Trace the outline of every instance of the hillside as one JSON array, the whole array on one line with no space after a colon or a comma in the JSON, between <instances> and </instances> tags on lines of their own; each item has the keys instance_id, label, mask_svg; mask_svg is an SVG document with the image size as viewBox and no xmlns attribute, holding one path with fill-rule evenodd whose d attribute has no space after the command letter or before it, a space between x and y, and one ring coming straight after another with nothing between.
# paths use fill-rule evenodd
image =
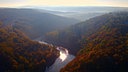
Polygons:
<instances>
[{"instance_id":1,"label":"hillside","mask_svg":"<svg viewBox=\"0 0 128 72\"><path fill-rule=\"evenodd\" d=\"M68 29L60 31L56 31L48 33L46 38L48 42L53 43L57 45L61 45L64 46L70 50L70 53L75 54L77 53L76 58L63 68L62 67L61 72L126 72L128 71L127 67L128 67L128 29L128 12L117 12L113 13L109 13L101 16L95 17L91 19L68 28Z\"/></svg>"},{"instance_id":2,"label":"hillside","mask_svg":"<svg viewBox=\"0 0 128 72\"><path fill-rule=\"evenodd\" d=\"M80 50L79 53L76 58L62 69L61 72L126 72L128 71L127 66L128 68L128 42L127 44L128 40L128 30L127 28L128 26L122 26L122 25L120 26L124 28L116 29L117 28L112 29L108 29L110 30L106 29L104 30L94 34L93 36L88 38L89 42L88 42L84 45L84 49ZM122 34L122 32L120 32L125 30L127 30L126 32Z\"/></svg>"},{"instance_id":3,"label":"hillside","mask_svg":"<svg viewBox=\"0 0 128 72\"><path fill-rule=\"evenodd\" d=\"M66 29L52 32L47 33L44 39L45 41L53 44L62 46L66 48L68 48L69 52L76 55L78 51L82 48L83 44L85 44L86 40L85 42L85 39L101 29L103 27L107 25L108 24L126 24L128 23L127 21L128 17L127 16L127 12L120 12L122 13L118 12L120 13L116 12L118 13L110 13L103 15L92 18L84 22L82 22L78 24L72 26Z\"/></svg>"},{"instance_id":4,"label":"hillside","mask_svg":"<svg viewBox=\"0 0 128 72\"><path fill-rule=\"evenodd\" d=\"M83 40L85 40L83 47L78 53L77 57L71 62L63 68L60 72L128 72L128 39L128 14L127 12L125 13L113 13L109 14L107 14L111 16L111 17L107 22L103 23L103 25L94 33L89 36L82 39Z\"/></svg>"},{"instance_id":5,"label":"hillside","mask_svg":"<svg viewBox=\"0 0 128 72\"><path fill-rule=\"evenodd\" d=\"M95 17L91 19L68 28L64 30L51 32L46 34L46 40L51 43L55 43L53 44L58 45L64 46L70 50L70 54L71 53L76 55L76 58L68 64L63 68L62 68L60 72L126 72L128 71L127 67L128 67L128 29L128 12L117 12L113 13L109 13L101 16Z\"/></svg>"},{"instance_id":6,"label":"hillside","mask_svg":"<svg viewBox=\"0 0 128 72\"><path fill-rule=\"evenodd\" d=\"M19 30L15 28L12 28L10 25L4 26L4 24L0 23L0 72L44 72L46 68L47 67L48 67L53 64L56 59L59 55L59 52L55 49L56 48L48 45L42 44L41 44L35 41L30 40L24 33Z\"/></svg>"},{"instance_id":7,"label":"hillside","mask_svg":"<svg viewBox=\"0 0 128 72\"><path fill-rule=\"evenodd\" d=\"M55 30L62 29L69 26L74 24L78 22L79 21L74 19L68 18L67 18L55 15L49 13L41 12L35 9L23 9L7 8L1 8L0 11L0 21L4 23L5 25L10 24L12 24L13 27L18 29L25 33L26 35L32 39L35 39L39 37L44 35L45 33Z\"/></svg>"}]
</instances>

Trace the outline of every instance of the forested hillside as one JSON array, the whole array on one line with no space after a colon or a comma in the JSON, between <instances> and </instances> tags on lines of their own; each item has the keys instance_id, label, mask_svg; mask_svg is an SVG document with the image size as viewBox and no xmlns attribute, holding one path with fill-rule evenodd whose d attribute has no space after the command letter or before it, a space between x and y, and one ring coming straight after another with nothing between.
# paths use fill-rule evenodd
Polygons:
<instances>
[{"instance_id":1,"label":"forested hillside","mask_svg":"<svg viewBox=\"0 0 128 72\"><path fill-rule=\"evenodd\" d=\"M52 43L56 45L60 45L65 47L69 49L69 52L76 55L79 50L84 47L83 45L87 43L88 40L86 41L87 38L92 36L93 34L94 36L94 33L98 32L102 29L100 28L108 28L106 27L110 28L107 26L111 25L115 26L119 24L126 25L128 24L128 13L126 12L117 12L113 13L110 13L103 15L92 18L84 22L82 22L78 24L72 26L68 28L63 30L55 31L47 33L44 39L46 39L44 40L50 43Z\"/></svg>"},{"instance_id":2,"label":"forested hillside","mask_svg":"<svg viewBox=\"0 0 128 72\"><path fill-rule=\"evenodd\" d=\"M35 41L30 40L24 33L19 30L15 28L13 28L9 25L6 26L2 23L0 23L0 72L44 72L46 68L47 67L48 67L54 63L55 59L59 56L59 52L57 51L55 47L49 45L41 44Z\"/></svg>"},{"instance_id":3,"label":"forested hillside","mask_svg":"<svg viewBox=\"0 0 128 72\"><path fill-rule=\"evenodd\" d=\"M49 13L41 12L35 9L24 9L8 8L1 8L0 11L0 21L4 23L4 25L12 24L13 27L20 30L26 34L29 38L34 39L38 38L38 37L42 36L46 33L51 31L60 29L64 29L64 28L74 24L78 22L79 21L71 18L67 18L55 15Z\"/></svg>"},{"instance_id":4,"label":"forested hillside","mask_svg":"<svg viewBox=\"0 0 128 72\"><path fill-rule=\"evenodd\" d=\"M128 12L115 12L111 13L96 17L91 19L68 28L64 30L51 32L46 34L46 40L51 43L53 43L57 45L61 45L64 46L70 50L70 53L74 54L78 54L76 56L76 58L63 68L62 67L61 72L127 72L128 70L128 30Z\"/></svg>"},{"instance_id":5,"label":"forested hillside","mask_svg":"<svg viewBox=\"0 0 128 72\"><path fill-rule=\"evenodd\" d=\"M62 69L61 72L127 72L128 70L128 37L128 13L126 12L124 13L112 13L108 14L110 18L109 19L107 22L103 23L103 27L102 25L96 32L92 34L88 37L83 38L84 42L83 49L81 49L78 53L77 57L71 62ZM106 17L105 15L104 17Z\"/></svg>"}]
</instances>

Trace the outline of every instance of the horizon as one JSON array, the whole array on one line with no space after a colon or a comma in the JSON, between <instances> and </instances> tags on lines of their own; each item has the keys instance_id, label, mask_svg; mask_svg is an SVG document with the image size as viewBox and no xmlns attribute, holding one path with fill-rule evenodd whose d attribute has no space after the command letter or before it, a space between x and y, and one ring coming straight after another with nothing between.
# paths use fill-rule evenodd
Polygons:
<instances>
[{"instance_id":1,"label":"horizon","mask_svg":"<svg viewBox=\"0 0 128 72\"><path fill-rule=\"evenodd\" d=\"M96 8L94 7L99 8L104 8L102 7L111 8L128 8L128 7L124 7L116 6L60 6L62 5L58 6L43 6L45 5L39 6L31 6L33 5L29 6L28 5L26 6L22 6L10 7L5 7L7 6L3 7L0 6L0 8L43 8L47 7L51 8L54 7L52 8L56 7L54 8L61 7L75 7L73 8L78 7L85 7Z\"/></svg>"},{"instance_id":2,"label":"horizon","mask_svg":"<svg viewBox=\"0 0 128 72\"><path fill-rule=\"evenodd\" d=\"M77 6L83 7L87 6L92 7L96 6L101 7L128 7L128 1L126 0L119 0L113 1L109 0L105 1L107 0L67 0L69 1L61 0L51 0L53 1L47 0L42 0L44 1L40 0L1 0L0 3L0 7L13 8L21 7L26 6L48 6L46 7L51 6L49 7L53 6L56 7L60 6L64 6L65 7L66 6L71 7L69 6L74 7L79 7Z\"/></svg>"}]
</instances>

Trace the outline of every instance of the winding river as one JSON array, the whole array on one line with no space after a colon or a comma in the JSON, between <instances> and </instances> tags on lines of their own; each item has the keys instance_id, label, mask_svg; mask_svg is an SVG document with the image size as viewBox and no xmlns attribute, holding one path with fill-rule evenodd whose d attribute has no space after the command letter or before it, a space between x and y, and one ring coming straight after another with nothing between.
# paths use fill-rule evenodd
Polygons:
<instances>
[{"instance_id":1,"label":"winding river","mask_svg":"<svg viewBox=\"0 0 128 72\"><path fill-rule=\"evenodd\" d=\"M62 68L72 60L76 57L68 53L68 50L62 47L57 47L56 49L60 51L60 55L56 60L53 65L51 65L48 69L47 67L45 72L59 72L61 68ZM39 43L48 44L48 43L41 41L39 41ZM51 43L50 45L52 45Z\"/></svg>"}]
</instances>

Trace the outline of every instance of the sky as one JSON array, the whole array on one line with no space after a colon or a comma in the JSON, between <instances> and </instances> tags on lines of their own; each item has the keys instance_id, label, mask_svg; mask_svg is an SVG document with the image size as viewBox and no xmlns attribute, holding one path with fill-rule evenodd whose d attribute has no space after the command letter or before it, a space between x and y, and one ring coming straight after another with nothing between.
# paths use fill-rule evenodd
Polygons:
<instances>
[{"instance_id":1,"label":"sky","mask_svg":"<svg viewBox=\"0 0 128 72\"><path fill-rule=\"evenodd\" d=\"M0 0L0 7L12 7L27 6L107 6L122 7L128 7L128 0Z\"/></svg>"}]
</instances>

